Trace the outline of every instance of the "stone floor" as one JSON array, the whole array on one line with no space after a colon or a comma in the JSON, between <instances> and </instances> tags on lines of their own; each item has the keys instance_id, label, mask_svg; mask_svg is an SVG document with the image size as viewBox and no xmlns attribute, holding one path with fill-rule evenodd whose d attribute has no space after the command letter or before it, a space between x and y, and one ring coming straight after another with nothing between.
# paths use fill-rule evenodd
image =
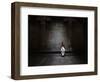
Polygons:
<instances>
[{"instance_id":1,"label":"stone floor","mask_svg":"<svg viewBox=\"0 0 100 82\"><path fill-rule=\"evenodd\" d=\"M81 55L81 56L71 53L65 53L67 54L63 57L62 58L61 54L55 53L53 54L35 54L34 56L34 54L29 57L28 66L42 66L55 65L66 65L79 64L87 64L87 58L86 58Z\"/></svg>"}]
</instances>

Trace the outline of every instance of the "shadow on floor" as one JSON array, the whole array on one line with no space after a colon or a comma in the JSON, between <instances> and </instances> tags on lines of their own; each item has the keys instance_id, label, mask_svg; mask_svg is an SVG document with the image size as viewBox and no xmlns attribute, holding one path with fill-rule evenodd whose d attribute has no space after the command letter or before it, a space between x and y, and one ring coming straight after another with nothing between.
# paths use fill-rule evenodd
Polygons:
<instances>
[{"instance_id":1,"label":"shadow on floor","mask_svg":"<svg viewBox=\"0 0 100 82\"><path fill-rule=\"evenodd\" d=\"M58 53L53 53L55 54L34 54L36 55L32 54L33 55L29 56L28 62L28 66L42 66L55 65L66 65L79 64L87 64L87 57L82 56L71 53L66 53L64 57L60 56L62 55Z\"/></svg>"}]
</instances>

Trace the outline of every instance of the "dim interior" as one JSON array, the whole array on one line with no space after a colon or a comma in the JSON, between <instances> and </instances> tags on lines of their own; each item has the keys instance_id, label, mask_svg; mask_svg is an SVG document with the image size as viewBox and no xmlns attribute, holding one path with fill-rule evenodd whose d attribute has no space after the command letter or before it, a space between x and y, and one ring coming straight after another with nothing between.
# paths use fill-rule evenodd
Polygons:
<instances>
[{"instance_id":1,"label":"dim interior","mask_svg":"<svg viewBox=\"0 0 100 82\"><path fill-rule=\"evenodd\" d=\"M63 65L80 64L85 64L89 63L87 61L88 58L87 57L87 28L88 30L87 25L88 24L87 21L88 19L84 17L70 17L46 16L28 15L28 66L40 66L57 65ZM64 56L61 55L61 49L62 45L64 46L65 50Z\"/></svg>"}]
</instances>

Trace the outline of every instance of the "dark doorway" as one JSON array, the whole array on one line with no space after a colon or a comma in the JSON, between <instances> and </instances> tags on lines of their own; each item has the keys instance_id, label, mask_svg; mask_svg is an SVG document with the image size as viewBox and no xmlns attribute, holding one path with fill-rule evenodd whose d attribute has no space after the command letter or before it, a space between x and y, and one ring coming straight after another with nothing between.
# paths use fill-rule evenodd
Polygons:
<instances>
[{"instance_id":1,"label":"dark doorway","mask_svg":"<svg viewBox=\"0 0 100 82\"><path fill-rule=\"evenodd\" d=\"M88 30L87 24L88 26L87 20L88 20L87 18L73 17L67 17L49 16L43 16L29 15L28 18L28 66L40 66L57 65L62 65L79 64L85 64L89 63L87 61L88 58L87 57L87 28ZM65 49L65 56L63 57L61 56L61 52L60 50L62 42L63 42Z\"/></svg>"}]
</instances>

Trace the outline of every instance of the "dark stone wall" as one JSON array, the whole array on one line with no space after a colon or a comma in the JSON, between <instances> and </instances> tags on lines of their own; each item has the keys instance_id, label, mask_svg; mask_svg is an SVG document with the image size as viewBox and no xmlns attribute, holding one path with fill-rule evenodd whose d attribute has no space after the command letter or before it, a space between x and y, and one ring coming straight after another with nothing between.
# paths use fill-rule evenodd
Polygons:
<instances>
[{"instance_id":1,"label":"dark stone wall","mask_svg":"<svg viewBox=\"0 0 100 82\"><path fill-rule=\"evenodd\" d=\"M88 30L87 25L87 19L77 19L77 20L73 22L72 27L72 36L71 41L73 49L73 51L80 53L84 53L82 54L87 53L87 35L88 37L87 32L87 28Z\"/></svg>"},{"instance_id":2,"label":"dark stone wall","mask_svg":"<svg viewBox=\"0 0 100 82\"><path fill-rule=\"evenodd\" d=\"M87 18L83 18L67 17L57 17L41 16L35 16L29 15L28 19L29 17L28 24L29 24L28 29L28 36L29 52L33 52L35 51L40 52L38 51L47 52L56 51L60 51L61 43L63 42L66 49L66 51L84 52L88 51L87 50Z\"/></svg>"}]
</instances>

